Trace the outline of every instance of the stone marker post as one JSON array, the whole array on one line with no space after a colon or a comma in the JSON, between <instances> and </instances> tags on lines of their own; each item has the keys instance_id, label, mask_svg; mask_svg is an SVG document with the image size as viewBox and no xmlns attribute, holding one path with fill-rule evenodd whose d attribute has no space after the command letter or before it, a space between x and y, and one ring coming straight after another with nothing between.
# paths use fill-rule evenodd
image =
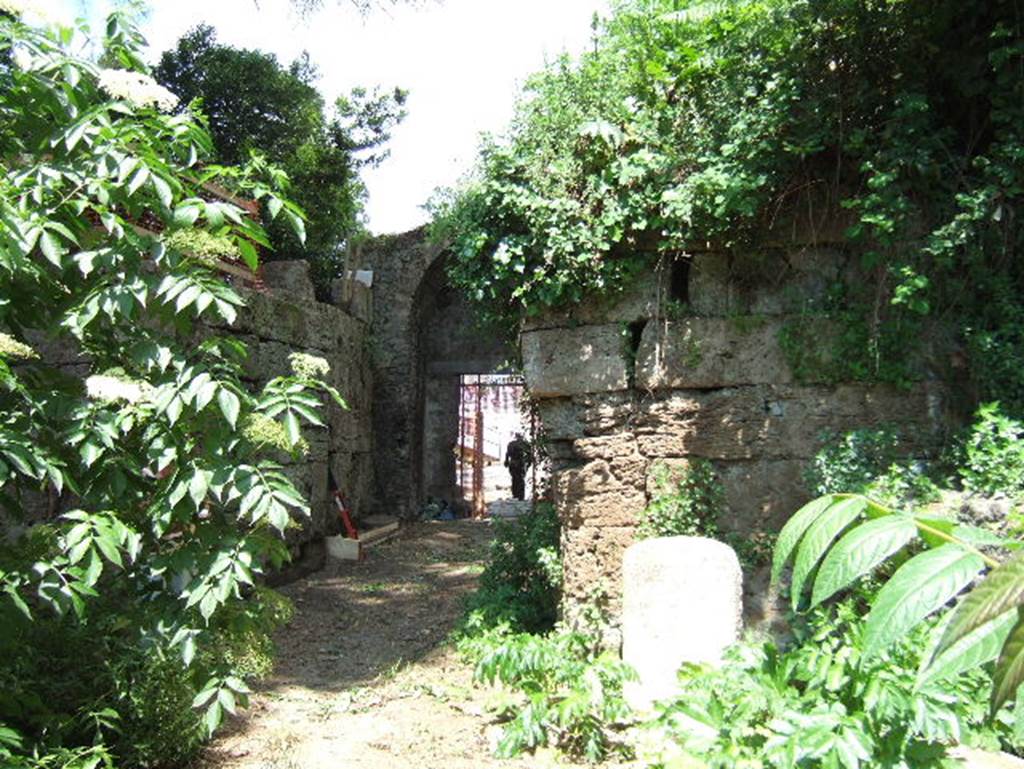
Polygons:
<instances>
[{"instance_id":1,"label":"stone marker post","mask_svg":"<svg viewBox=\"0 0 1024 769\"><path fill-rule=\"evenodd\" d=\"M678 536L643 540L632 545L625 552L623 564L624 587L622 620L624 661L637 670L639 681L628 685L626 695L634 708L647 709L654 701L671 696L678 691L676 673L683 662L719 663L725 648L737 641L742 627L742 572L735 552L721 541L700 537Z\"/></svg>"}]
</instances>

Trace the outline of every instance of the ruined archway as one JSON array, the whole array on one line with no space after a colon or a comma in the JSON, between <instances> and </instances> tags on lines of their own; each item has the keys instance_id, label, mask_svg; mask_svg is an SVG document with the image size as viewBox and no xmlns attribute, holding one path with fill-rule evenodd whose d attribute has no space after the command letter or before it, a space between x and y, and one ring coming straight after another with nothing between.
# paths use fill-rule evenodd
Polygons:
<instances>
[{"instance_id":1,"label":"ruined archway","mask_svg":"<svg viewBox=\"0 0 1024 769\"><path fill-rule=\"evenodd\" d=\"M429 244L422 229L407 234L378 238L368 247L365 261L374 271L374 310L372 356L374 367L374 415L376 487L376 510L403 517L414 515L428 496L457 501L460 495L456 482L456 446L459 436L460 376L495 373L515 354L512 342L480 329L473 310L462 294L448 283L445 270L447 255L443 248Z\"/></svg>"}]
</instances>

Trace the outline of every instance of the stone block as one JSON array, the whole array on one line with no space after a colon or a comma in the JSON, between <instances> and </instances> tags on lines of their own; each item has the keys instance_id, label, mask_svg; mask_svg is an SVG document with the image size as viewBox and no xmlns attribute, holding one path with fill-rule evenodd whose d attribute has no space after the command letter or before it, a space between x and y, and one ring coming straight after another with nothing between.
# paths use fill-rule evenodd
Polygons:
<instances>
[{"instance_id":1,"label":"stone block","mask_svg":"<svg viewBox=\"0 0 1024 769\"><path fill-rule=\"evenodd\" d=\"M636 414L638 395L635 391L624 391L599 394L590 394L573 397L573 401L577 408L577 412L583 427L584 434L588 436L598 436L621 430L627 430Z\"/></svg>"},{"instance_id":2,"label":"stone block","mask_svg":"<svg viewBox=\"0 0 1024 769\"><path fill-rule=\"evenodd\" d=\"M521 347L525 380L531 395L537 398L548 398L622 390L628 387L627 370L621 328L617 325L548 329L522 333Z\"/></svg>"},{"instance_id":3,"label":"stone block","mask_svg":"<svg viewBox=\"0 0 1024 769\"><path fill-rule=\"evenodd\" d=\"M695 316L780 315L797 313L822 305L832 284L842 279L856 279L847 265L847 257L836 248L803 246L787 251L780 249L765 254L735 255L718 252L699 254L693 258L689 274L688 311Z\"/></svg>"},{"instance_id":4,"label":"stone block","mask_svg":"<svg viewBox=\"0 0 1024 769\"><path fill-rule=\"evenodd\" d=\"M372 323L373 317L373 290L362 283L349 278L338 278L331 283L331 303L359 321L366 323Z\"/></svg>"},{"instance_id":5,"label":"stone block","mask_svg":"<svg viewBox=\"0 0 1024 769\"><path fill-rule=\"evenodd\" d=\"M632 526L647 503L642 482L646 471L646 460L638 456L609 462L604 460L593 460L581 466L567 467L557 472L552 479L554 501L565 524L574 527L585 525L600 526Z\"/></svg>"},{"instance_id":6,"label":"stone block","mask_svg":"<svg viewBox=\"0 0 1024 769\"><path fill-rule=\"evenodd\" d=\"M637 357L636 370L637 386L648 390L679 388L709 388L751 384L786 384L794 381L788 362L777 340L785 319L762 315L725 318L691 318L669 323L649 323L645 329ZM816 322L814 337L827 340L834 334L834 326L829 322Z\"/></svg>"},{"instance_id":7,"label":"stone block","mask_svg":"<svg viewBox=\"0 0 1024 769\"><path fill-rule=\"evenodd\" d=\"M750 386L705 390L678 390L641 404L634 427L640 452L649 458L697 456L715 459L808 459L820 448L822 435L890 423L900 425L908 440L908 448L919 453L935 442L944 429L943 387L937 382L922 382L907 390L884 385L853 384L834 386Z\"/></svg>"},{"instance_id":8,"label":"stone block","mask_svg":"<svg viewBox=\"0 0 1024 769\"><path fill-rule=\"evenodd\" d=\"M602 436L583 438L574 441L574 449L577 456L584 459L613 459L623 457L638 456L636 437L631 433L617 433Z\"/></svg>"},{"instance_id":9,"label":"stone block","mask_svg":"<svg viewBox=\"0 0 1024 769\"><path fill-rule=\"evenodd\" d=\"M739 533L755 531L767 532L776 531L811 497L802 478L806 460L752 460L754 461L721 463L716 469L724 488L726 512L719 522L723 531Z\"/></svg>"},{"instance_id":10,"label":"stone block","mask_svg":"<svg viewBox=\"0 0 1024 769\"><path fill-rule=\"evenodd\" d=\"M315 301L315 293L313 284L310 274L310 266L307 260L283 260L264 262L260 268L260 273L264 282L275 294L282 295L291 299L311 302Z\"/></svg>"},{"instance_id":11,"label":"stone block","mask_svg":"<svg viewBox=\"0 0 1024 769\"><path fill-rule=\"evenodd\" d=\"M545 437L552 441L563 441L584 437L583 425L580 420L578 407L568 398L551 398L539 401L537 405L538 413Z\"/></svg>"},{"instance_id":12,"label":"stone block","mask_svg":"<svg viewBox=\"0 0 1024 769\"><path fill-rule=\"evenodd\" d=\"M659 284L659 274L655 269L638 276L625 287L604 296L591 296L565 310L551 311L525 320L522 328L523 332L544 329L565 328L583 325L600 325L614 323L627 323L658 316L660 299L666 288Z\"/></svg>"},{"instance_id":13,"label":"stone block","mask_svg":"<svg viewBox=\"0 0 1024 769\"><path fill-rule=\"evenodd\" d=\"M669 537L644 540L630 546L625 552L622 565L623 583L622 621L624 661L636 669L640 680L628 685L627 698L639 709L650 707L655 701L673 696L677 691L677 671L683 662L718 664L726 648L737 641L742 628L743 591L741 569L734 550L719 541L698 537Z\"/></svg>"},{"instance_id":14,"label":"stone block","mask_svg":"<svg viewBox=\"0 0 1024 769\"><path fill-rule=\"evenodd\" d=\"M577 528L564 527L562 533L562 549L564 568L563 597L568 602L585 600L595 587L605 585L610 593L612 611L617 611L621 597L621 566L623 554L634 540L634 526L601 526L585 525Z\"/></svg>"}]
</instances>

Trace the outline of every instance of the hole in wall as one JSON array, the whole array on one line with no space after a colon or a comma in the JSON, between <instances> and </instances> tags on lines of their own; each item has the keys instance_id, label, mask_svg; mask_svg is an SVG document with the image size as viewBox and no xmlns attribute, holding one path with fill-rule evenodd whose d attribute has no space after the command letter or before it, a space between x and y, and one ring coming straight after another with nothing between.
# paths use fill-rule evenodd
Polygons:
<instances>
[{"instance_id":1,"label":"hole in wall","mask_svg":"<svg viewBox=\"0 0 1024 769\"><path fill-rule=\"evenodd\" d=\"M644 331L648 321L645 319L630 322L627 325L627 348L626 357L627 383L629 388L634 388L636 380L636 370L637 360L643 336Z\"/></svg>"},{"instance_id":2,"label":"hole in wall","mask_svg":"<svg viewBox=\"0 0 1024 769\"><path fill-rule=\"evenodd\" d=\"M671 301L679 303L688 304L690 300L690 293L689 288L692 259L688 257L678 257L671 263L671 270L669 292L669 297Z\"/></svg>"}]
</instances>

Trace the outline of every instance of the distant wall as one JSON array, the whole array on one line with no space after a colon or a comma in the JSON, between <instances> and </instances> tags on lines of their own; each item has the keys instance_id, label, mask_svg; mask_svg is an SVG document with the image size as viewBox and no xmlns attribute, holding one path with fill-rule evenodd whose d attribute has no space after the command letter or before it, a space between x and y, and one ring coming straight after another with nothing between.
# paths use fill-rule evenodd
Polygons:
<instances>
[{"instance_id":1,"label":"distant wall","mask_svg":"<svg viewBox=\"0 0 1024 769\"><path fill-rule=\"evenodd\" d=\"M652 470L660 462L679 466L694 458L710 459L724 485L728 512L722 527L737 532L775 530L809 497L801 476L809 458L821 447L822 434L887 423L899 424L916 452L935 444L951 418L940 342L925 345L909 388L851 382L825 383L812 372L797 378L779 341L780 329L823 298L835 281L862 279L840 249L795 245L763 259L740 259L717 253L701 253L684 263L664 263L614 299L590 302L528 322L521 334L521 348L527 386L538 403L553 462L552 491L562 520L566 596L579 597L601 577L617 590L622 553L632 541L637 518L653 496ZM806 335L825 350L839 329L820 320Z\"/></svg>"}]
</instances>

